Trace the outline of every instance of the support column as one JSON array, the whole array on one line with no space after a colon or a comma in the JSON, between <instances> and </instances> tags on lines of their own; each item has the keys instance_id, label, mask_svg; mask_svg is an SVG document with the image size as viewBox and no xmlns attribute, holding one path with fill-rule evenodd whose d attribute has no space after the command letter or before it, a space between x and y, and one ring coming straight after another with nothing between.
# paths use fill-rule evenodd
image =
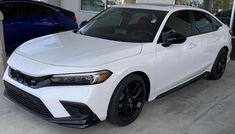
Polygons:
<instances>
[{"instance_id":1,"label":"support column","mask_svg":"<svg viewBox=\"0 0 235 134\"><path fill-rule=\"evenodd\" d=\"M3 28L3 24L2 22L4 18L2 13L1 12L0 10L0 77L2 77L4 73L6 66L6 55L5 48L4 39Z\"/></svg>"},{"instance_id":2,"label":"support column","mask_svg":"<svg viewBox=\"0 0 235 134\"><path fill-rule=\"evenodd\" d=\"M235 11L235 0L233 0L233 4L231 16L230 23L230 29L233 30L234 19Z\"/></svg>"}]
</instances>

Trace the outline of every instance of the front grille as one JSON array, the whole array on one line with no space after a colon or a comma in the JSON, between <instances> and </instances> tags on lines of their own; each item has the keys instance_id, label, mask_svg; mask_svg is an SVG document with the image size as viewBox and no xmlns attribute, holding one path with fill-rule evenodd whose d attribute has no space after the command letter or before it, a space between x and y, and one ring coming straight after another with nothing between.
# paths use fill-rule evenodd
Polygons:
<instances>
[{"instance_id":1,"label":"front grille","mask_svg":"<svg viewBox=\"0 0 235 134\"><path fill-rule=\"evenodd\" d=\"M9 76L13 79L22 84L29 87L36 88L42 87L44 84L45 86L49 84L47 83L50 83L49 78L49 76L41 77L34 77L24 74L21 72L17 70L15 70L11 68L9 70Z\"/></svg>"},{"instance_id":2,"label":"front grille","mask_svg":"<svg viewBox=\"0 0 235 134\"><path fill-rule=\"evenodd\" d=\"M45 118L51 118L53 117L49 110L46 107L40 99L14 86L6 82L4 82L5 86L5 90L6 96L7 96L14 101L15 101L22 105L28 109L32 111Z\"/></svg>"}]
</instances>

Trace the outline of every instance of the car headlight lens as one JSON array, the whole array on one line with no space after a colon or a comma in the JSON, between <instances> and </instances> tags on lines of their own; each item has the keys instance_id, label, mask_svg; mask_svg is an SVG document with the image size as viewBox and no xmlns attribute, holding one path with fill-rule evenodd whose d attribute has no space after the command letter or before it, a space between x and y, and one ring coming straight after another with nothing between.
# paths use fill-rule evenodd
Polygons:
<instances>
[{"instance_id":1,"label":"car headlight lens","mask_svg":"<svg viewBox=\"0 0 235 134\"><path fill-rule=\"evenodd\" d=\"M85 73L77 74L73 74L57 75L53 75L50 79L53 84L57 84L62 85L60 84L69 85L89 85L98 84L103 82L109 78L111 76L112 72L108 71L99 71L97 72Z\"/></svg>"}]
</instances>

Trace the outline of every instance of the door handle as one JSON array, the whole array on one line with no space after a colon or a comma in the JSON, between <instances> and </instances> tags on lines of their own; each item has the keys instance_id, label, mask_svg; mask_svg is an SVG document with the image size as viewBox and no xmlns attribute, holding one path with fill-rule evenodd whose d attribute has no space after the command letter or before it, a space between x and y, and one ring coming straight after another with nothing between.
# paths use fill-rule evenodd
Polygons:
<instances>
[{"instance_id":1,"label":"door handle","mask_svg":"<svg viewBox=\"0 0 235 134\"><path fill-rule=\"evenodd\" d=\"M192 49L196 47L197 45L198 44L190 43L187 47L187 48Z\"/></svg>"}]
</instances>

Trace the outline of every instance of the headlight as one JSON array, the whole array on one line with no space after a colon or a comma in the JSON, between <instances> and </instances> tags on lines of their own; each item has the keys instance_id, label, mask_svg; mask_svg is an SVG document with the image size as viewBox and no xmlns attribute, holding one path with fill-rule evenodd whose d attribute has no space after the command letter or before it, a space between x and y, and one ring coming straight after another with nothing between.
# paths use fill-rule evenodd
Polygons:
<instances>
[{"instance_id":1,"label":"headlight","mask_svg":"<svg viewBox=\"0 0 235 134\"><path fill-rule=\"evenodd\" d=\"M111 76L112 72L108 71L99 71L97 72L86 73L76 74L71 74L59 75L55 75L50 78L52 79L50 79L53 84L57 84L62 85L60 84L67 85L89 85L98 84L103 82L109 78Z\"/></svg>"}]
</instances>

